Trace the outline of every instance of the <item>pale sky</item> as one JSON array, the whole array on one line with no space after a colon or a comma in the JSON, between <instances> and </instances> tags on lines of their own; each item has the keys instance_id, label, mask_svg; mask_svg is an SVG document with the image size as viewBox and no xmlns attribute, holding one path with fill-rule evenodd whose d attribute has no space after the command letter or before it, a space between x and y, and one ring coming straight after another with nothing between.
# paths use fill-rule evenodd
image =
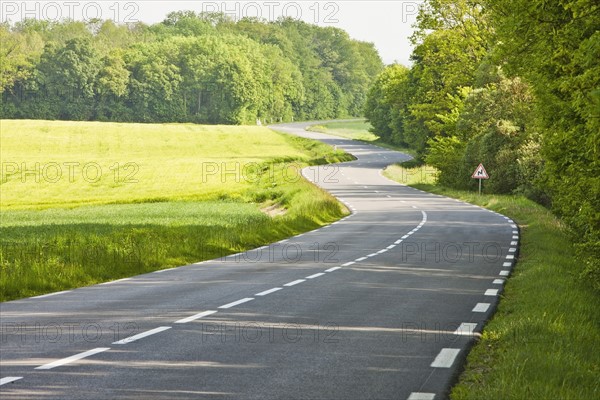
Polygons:
<instances>
[{"instance_id":1,"label":"pale sky","mask_svg":"<svg viewBox=\"0 0 600 400\"><path fill-rule=\"evenodd\" d=\"M178 1L118 1L114 0L102 1L12 1L2 0L0 7L0 18L2 22L9 20L13 22L26 18L33 18L49 20L59 20L64 17L79 20L95 18L112 19L119 23L141 21L149 24L162 21L169 12L182 10L207 11L222 11L238 19L245 16L261 17L268 20L274 20L281 16L286 16L323 26L334 26L345 30L355 39L374 43L386 64L397 61L408 66L411 48L408 38L412 33L418 7L423 0L405 1L381 1L353 0L331 1L302 0L298 1L200 1L196 0Z\"/></svg>"}]
</instances>

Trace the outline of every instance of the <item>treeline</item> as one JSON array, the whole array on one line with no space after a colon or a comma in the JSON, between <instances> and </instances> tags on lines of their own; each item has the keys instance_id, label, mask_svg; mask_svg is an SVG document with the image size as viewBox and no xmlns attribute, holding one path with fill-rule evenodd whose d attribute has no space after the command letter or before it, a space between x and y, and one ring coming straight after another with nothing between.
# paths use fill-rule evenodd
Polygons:
<instances>
[{"instance_id":1,"label":"treeline","mask_svg":"<svg viewBox=\"0 0 600 400\"><path fill-rule=\"evenodd\" d=\"M439 168L439 183L459 189L474 188L477 183L470 177L479 162L483 163L491 177L484 185L486 192L524 194L552 208L567 221L575 234L582 258L587 265L587 273L600 289L600 5L595 0L570 0L550 2L542 0L426 0L420 11L412 41L415 46L410 69L397 65L388 66L377 79L368 96L366 114L376 133L388 141L415 149L421 160Z\"/></svg>"},{"instance_id":2,"label":"treeline","mask_svg":"<svg viewBox=\"0 0 600 400\"><path fill-rule=\"evenodd\" d=\"M35 20L0 25L1 62L0 91L2 98L1 118L58 119L139 122L181 122L234 124L281 121L334 118L361 115L368 89L384 65L372 44L352 40L345 31L331 27L323 28L288 18L269 23L253 19L243 19L236 22L220 13L172 12L162 23L147 25L141 23L121 25L99 20L88 22L66 21L58 23Z\"/></svg>"}]
</instances>

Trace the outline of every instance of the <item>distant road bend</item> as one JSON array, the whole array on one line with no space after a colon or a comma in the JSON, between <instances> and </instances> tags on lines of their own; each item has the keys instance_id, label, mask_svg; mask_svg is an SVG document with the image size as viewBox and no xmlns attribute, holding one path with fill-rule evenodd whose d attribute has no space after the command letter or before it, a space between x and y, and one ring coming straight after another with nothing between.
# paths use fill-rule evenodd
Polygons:
<instances>
[{"instance_id":1,"label":"distant road bend","mask_svg":"<svg viewBox=\"0 0 600 400\"><path fill-rule=\"evenodd\" d=\"M337 197L353 211L351 215L329 226L241 254L70 291L1 303L0 399L54 398L59 399L168 399L173 398L260 399L445 399L469 348L491 314L514 263L519 236L515 223L506 217L478 207L394 183L380 174L383 167L409 158L405 154L346 139L305 131L308 122L273 126L278 131L321 140L356 155L358 160L341 164L306 168L302 174Z\"/></svg>"}]
</instances>

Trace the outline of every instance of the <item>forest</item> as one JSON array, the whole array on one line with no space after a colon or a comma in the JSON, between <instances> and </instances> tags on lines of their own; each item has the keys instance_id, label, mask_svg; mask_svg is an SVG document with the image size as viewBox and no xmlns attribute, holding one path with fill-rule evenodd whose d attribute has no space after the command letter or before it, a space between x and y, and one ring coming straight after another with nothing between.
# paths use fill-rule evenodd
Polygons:
<instances>
[{"instance_id":1,"label":"forest","mask_svg":"<svg viewBox=\"0 0 600 400\"><path fill-rule=\"evenodd\" d=\"M343 30L333 27L319 27L288 18L270 22L247 18L235 21L223 14L182 11L169 14L163 22L151 25L136 23L118 25L109 20L71 21L53 22L29 19L17 23L0 25L1 63L0 90L2 97L1 118L12 118L144 122L183 122L217 124L232 124L337 118L362 114L367 91L384 66L373 44L354 40Z\"/></svg>"},{"instance_id":2,"label":"forest","mask_svg":"<svg viewBox=\"0 0 600 400\"><path fill-rule=\"evenodd\" d=\"M401 65L390 65L379 75L369 93L365 113L375 132L386 141L416 150L419 160L437 168L439 184L458 189L474 189L478 183L470 177L478 163L483 163L491 178L483 184L486 193L524 195L550 208L568 224L578 246L579 254L586 265L585 277L600 290L600 5L594 0L545 1L541 0L426 0L420 10L412 39L413 48L411 69Z\"/></svg>"}]
</instances>

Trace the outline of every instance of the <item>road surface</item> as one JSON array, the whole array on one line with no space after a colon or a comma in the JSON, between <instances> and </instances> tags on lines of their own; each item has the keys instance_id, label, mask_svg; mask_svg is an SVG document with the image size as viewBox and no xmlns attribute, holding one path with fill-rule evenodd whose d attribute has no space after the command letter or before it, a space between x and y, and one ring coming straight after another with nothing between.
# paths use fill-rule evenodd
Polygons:
<instances>
[{"instance_id":1,"label":"road surface","mask_svg":"<svg viewBox=\"0 0 600 400\"><path fill-rule=\"evenodd\" d=\"M5 399L51 398L60 399L166 399L170 398L249 399L444 399L459 372L468 350L493 311L514 262L519 236L517 226L507 217L467 204L394 183L381 175L382 168L409 156L363 143L305 131L306 123L278 125L277 130L322 140L354 154L359 159L333 166L309 167L302 174L345 202L352 214L335 224L242 254L65 292L1 303L0 398Z\"/></svg>"}]
</instances>

